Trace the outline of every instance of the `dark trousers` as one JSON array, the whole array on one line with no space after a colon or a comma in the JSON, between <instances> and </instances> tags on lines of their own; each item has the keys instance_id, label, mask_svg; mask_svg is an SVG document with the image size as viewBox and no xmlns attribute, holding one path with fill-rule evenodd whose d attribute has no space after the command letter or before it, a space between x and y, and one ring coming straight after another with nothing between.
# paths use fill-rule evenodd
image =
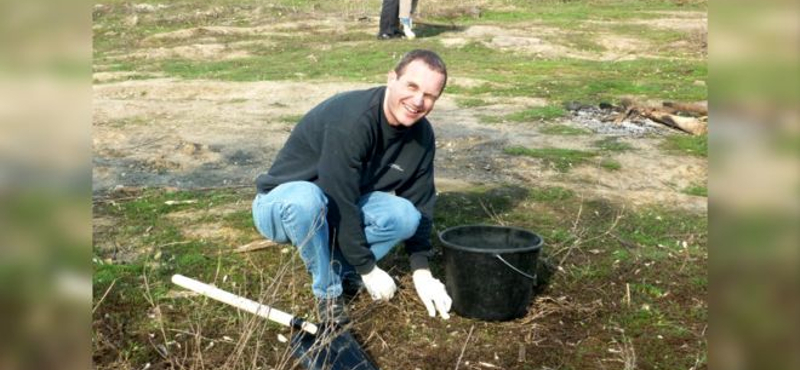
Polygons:
<instances>
[{"instance_id":1,"label":"dark trousers","mask_svg":"<svg viewBox=\"0 0 800 370\"><path fill-rule=\"evenodd\" d=\"M383 0L381 13L379 34L387 34L391 35L400 32L398 23L399 9L399 0Z\"/></svg>"}]
</instances>

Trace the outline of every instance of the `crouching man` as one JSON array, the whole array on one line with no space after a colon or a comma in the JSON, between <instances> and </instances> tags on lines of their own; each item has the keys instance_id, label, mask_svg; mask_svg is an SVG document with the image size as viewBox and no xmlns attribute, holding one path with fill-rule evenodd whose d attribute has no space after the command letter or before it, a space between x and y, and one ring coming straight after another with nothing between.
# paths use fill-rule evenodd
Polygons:
<instances>
[{"instance_id":1,"label":"crouching man","mask_svg":"<svg viewBox=\"0 0 800 370\"><path fill-rule=\"evenodd\" d=\"M257 193L252 208L255 225L261 234L271 240L296 246L312 278L312 291L318 302L320 320L342 325L350 321L343 294L355 294L361 286L376 300L390 300L397 290L394 279L376 264L397 244L403 241L408 255L416 290L429 315L448 319L452 301L441 282L432 276L427 262L433 252L430 237L435 199L434 170L435 138L430 122L426 119L446 85L447 73L445 64L436 53L426 50L413 50L405 55L389 73L386 86L338 94L324 101L308 112L296 126L268 172L256 177Z\"/></svg>"}]
</instances>

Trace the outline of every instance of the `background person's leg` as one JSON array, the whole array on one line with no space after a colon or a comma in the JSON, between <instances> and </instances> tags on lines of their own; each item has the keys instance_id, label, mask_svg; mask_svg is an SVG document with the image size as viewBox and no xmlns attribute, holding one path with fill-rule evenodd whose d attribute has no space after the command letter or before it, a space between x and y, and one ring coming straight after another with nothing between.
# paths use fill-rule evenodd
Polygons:
<instances>
[{"instance_id":1,"label":"background person's leg","mask_svg":"<svg viewBox=\"0 0 800 370\"><path fill-rule=\"evenodd\" d=\"M310 182L299 181L282 184L266 194L258 194L253 204L253 214L256 227L262 235L277 242L290 242L299 248L301 258L312 277L312 288L314 295L320 298L336 297L342 294L342 288L338 273L334 273L331 268L331 254L326 216L327 206L327 199L321 189Z\"/></svg>"},{"instance_id":2,"label":"background person's leg","mask_svg":"<svg viewBox=\"0 0 800 370\"><path fill-rule=\"evenodd\" d=\"M411 16L412 6L412 0L399 0L399 17L400 19L404 18L408 18Z\"/></svg>"},{"instance_id":3,"label":"background person's leg","mask_svg":"<svg viewBox=\"0 0 800 370\"><path fill-rule=\"evenodd\" d=\"M398 25L399 0L383 0L380 21L378 37L386 36L393 37L399 32Z\"/></svg>"},{"instance_id":4,"label":"background person's leg","mask_svg":"<svg viewBox=\"0 0 800 370\"><path fill-rule=\"evenodd\" d=\"M415 33L412 31L413 27L413 22L411 17L412 7L412 0L399 0L399 21L403 32L407 39L415 39Z\"/></svg>"}]
</instances>

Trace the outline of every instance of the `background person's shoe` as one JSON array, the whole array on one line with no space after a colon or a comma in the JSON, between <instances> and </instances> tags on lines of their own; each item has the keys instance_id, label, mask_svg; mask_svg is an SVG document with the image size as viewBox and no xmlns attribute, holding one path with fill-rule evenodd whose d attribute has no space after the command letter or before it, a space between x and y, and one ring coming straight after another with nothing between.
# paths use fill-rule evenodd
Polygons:
<instances>
[{"instance_id":1,"label":"background person's shoe","mask_svg":"<svg viewBox=\"0 0 800 370\"><path fill-rule=\"evenodd\" d=\"M409 40L415 39L416 36L412 29L413 28L413 24L411 18L400 18L400 22L403 34L406 38L411 39Z\"/></svg>"},{"instance_id":2,"label":"background person's shoe","mask_svg":"<svg viewBox=\"0 0 800 370\"><path fill-rule=\"evenodd\" d=\"M318 300L317 306L320 323L331 323L343 326L349 323L350 319L344 298L341 296L338 297L319 299Z\"/></svg>"},{"instance_id":3,"label":"background person's shoe","mask_svg":"<svg viewBox=\"0 0 800 370\"><path fill-rule=\"evenodd\" d=\"M377 36L378 41L379 40L388 40L393 39L400 38L404 37L402 33L382 33Z\"/></svg>"}]
</instances>

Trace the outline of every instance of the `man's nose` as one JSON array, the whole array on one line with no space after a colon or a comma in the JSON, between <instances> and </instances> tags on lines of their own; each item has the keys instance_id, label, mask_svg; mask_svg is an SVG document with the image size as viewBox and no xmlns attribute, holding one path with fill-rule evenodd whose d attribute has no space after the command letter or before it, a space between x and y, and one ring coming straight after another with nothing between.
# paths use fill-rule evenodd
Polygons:
<instances>
[{"instance_id":1,"label":"man's nose","mask_svg":"<svg viewBox=\"0 0 800 370\"><path fill-rule=\"evenodd\" d=\"M416 93L415 95L414 93L413 99L412 101L415 106L419 107L423 106L424 102L424 94L420 93Z\"/></svg>"}]
</instances>

